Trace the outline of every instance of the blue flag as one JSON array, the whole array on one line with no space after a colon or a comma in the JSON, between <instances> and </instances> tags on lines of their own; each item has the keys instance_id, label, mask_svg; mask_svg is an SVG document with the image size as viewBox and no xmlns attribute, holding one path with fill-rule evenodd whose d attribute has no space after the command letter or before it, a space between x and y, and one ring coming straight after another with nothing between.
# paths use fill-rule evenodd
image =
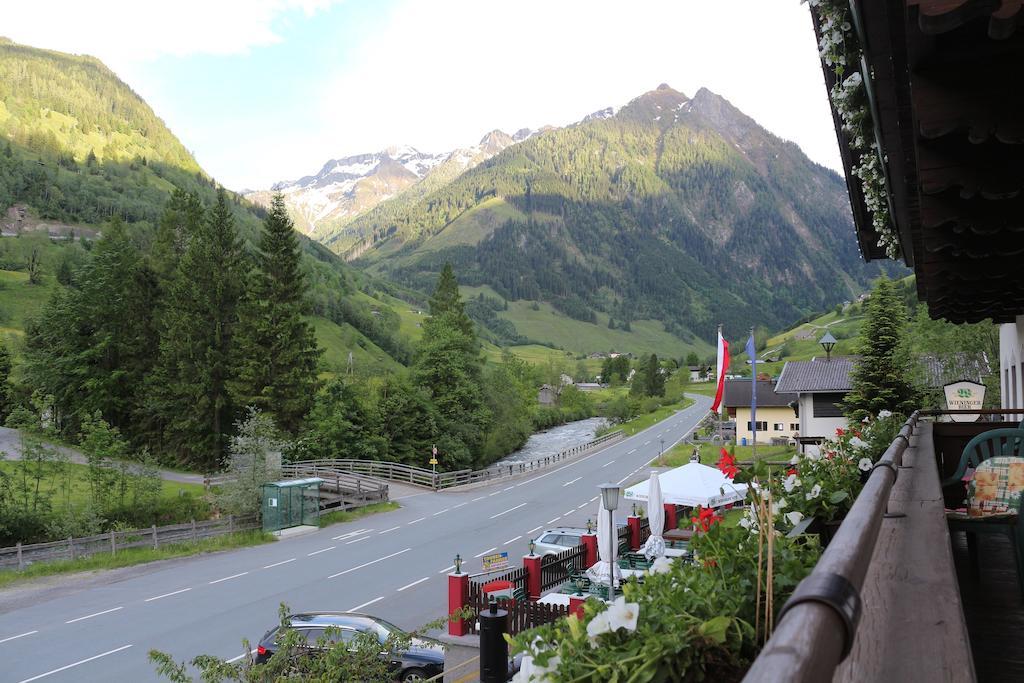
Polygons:
<instances>
[{"instance_id":1,"label":"blue flag","mask_svg":"<svg viewBox=\"0 0 1024 683\"><path fill-rule=\"evenodd\" d=\"M754 441L756 444L756 434L757 430L756 423L756 398L757 372L756 368L757 358L754 335L752 333L746 345L745 350L751 362L751 367L752 379L751 384L752 388L751 393L751 429Z\"/></svg>"}]
</instances>

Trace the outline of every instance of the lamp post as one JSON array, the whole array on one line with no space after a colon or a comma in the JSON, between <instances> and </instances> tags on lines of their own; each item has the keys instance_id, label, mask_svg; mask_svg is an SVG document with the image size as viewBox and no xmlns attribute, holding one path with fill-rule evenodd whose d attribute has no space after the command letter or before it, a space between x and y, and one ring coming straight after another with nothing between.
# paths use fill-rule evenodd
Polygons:
<instances>
[{"instance_id":1,"label":"lamp post","mask_svg":"<svg viewBox=\"0 0 1024 683\"><path fill-rule=\"evenodd\" d=\"M831 351L836 345L837 341L833 335L827 330L825 334L819 341L819 343L826 352L826 360L830 362L830 355Z\"/></svg>"},{"instance_id":2,"label":"lamp post","mask_svg":"<svg viewBox=\"0 0 1024 683\"><path fill-rule=\"evenodd\" d=\"M457 554L454 559L455 574L461 574L461 569L462 559L460 555L461 554Z\"/></svg>"},{"instance_id":3,"label":"lamp post","mask_svg":"<svg viewBox=\"0 0 1024 683\"><path fill-rule=\"evenodd\" d=\"M536 544L535 542L532 538L529 542L528 546L529 550L529 553L531 557L535 555L535 550Z\"/></svg>"},{"instance_id":4,"label":"lamp post","mask_svg":"<svg viewBox=\"0 0 1024 683\"><path fill-rule=\"evenodd\" d=\"M619 486L615 484L607 483L599 486L601 496L602 506L604 510L608 511L609 523L608 549L609 567L609 584L608 599L610 603L613 599L614 595L614 562L612 550L617 547L617 538L615 534L614 518L613 514L618 505L620 490Z\"/></svg>"}]
</instances>

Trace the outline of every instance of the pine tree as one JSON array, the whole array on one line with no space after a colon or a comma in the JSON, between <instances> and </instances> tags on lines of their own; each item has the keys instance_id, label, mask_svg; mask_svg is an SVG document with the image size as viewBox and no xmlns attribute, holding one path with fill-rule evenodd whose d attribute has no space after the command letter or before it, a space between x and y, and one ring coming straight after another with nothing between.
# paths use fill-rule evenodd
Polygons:
<instances>
[{"instance_id":1,"label":"pine tree","mask_svg":"<svg viewBox=\"0 0 1024 683\"><path fill-rule=\"evenodd\" d=\"M647 395L652 396L665 396L665 378L661 371L661 366L657 355L652 353L647 362L645 369L645 382Z\"/></svg>"},{"instance_id":2,"label":"pine tree","mask_svg":"<svg viewBox=\"0 0 1024 683\"><path fill-rule=\"evenodd\" d=\"M451 323L456 325L464 334L475 337L475 328L473 322L465 312L464 305L459 292L458 283L451 264L446 262L441 271L436 288L429 301L429 307L430 315L434 318L447 314Z\"/></svg>"},{"instance_id":3,"label":"pine tree","mask_svg":"<svg viewBox=\"0 0 1024 683\"><path fill-rule=\"evenodd\" d=\"M234 411L227 385L231 366L232 344L237 324L237 310L244 286L246 264L225 193L221 189L215 204L190 240L176 270L162 315L158 366L152 377L149 410L162 424L164 435L162 446L172 455L185 462L210 470L218 468L226 451L228 431L231 427Z\"/></svg>"},{"instance_id":4,"label":"pine tree","mask_svg":"<svg viewBox=\"0 0 1024 683\"><path fill-rule=\"evenodd\" d=\"M882 409L905 414L913 410L916 402L916 393L910 381L910 361L905 339L907 320L905 305L894 289L891 281L883 277L877 282L866 307L866 319L862 327L859 341L860 359L855 365L851 377L852 388L843 401L843 406L848 417L854 421L860 421L866 416L875 417Z\"/></svg>"},{"instance_id":5,"label":"pine tree","mask_svg":"<svg viewBox=\"0 0 1024 683\"><path fill-rule=\"evenodd\" d=\"M10 352L7 348L6 344L0 341L0 424L4 423L13 408L13 396L12 387L9 381L12 365Z\"/></svg>"},{"instance_id":6,"label":"pine tree","mask_svg":"<svg viewBox=\"0 0 1024 683\"><path fill-rule=\"evenodd\" d=\"M230 384L236 404L251 406L271 415L280 429L294 435L312 405L316 390L316 374L320 353L313 329L303 318L307 292L298 241L281 195L276 193L265 221L252 286L240 310L240 323L234 351L236 375Z\"/></svg>"}]
</instances>

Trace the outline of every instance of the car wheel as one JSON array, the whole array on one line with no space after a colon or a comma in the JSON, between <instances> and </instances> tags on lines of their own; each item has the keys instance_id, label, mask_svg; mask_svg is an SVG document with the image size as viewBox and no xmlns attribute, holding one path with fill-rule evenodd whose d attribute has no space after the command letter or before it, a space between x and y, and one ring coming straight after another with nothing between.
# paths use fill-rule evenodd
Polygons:
<instances>
[{"instance_id":1,"label":"car wheel","mask_svg":"<svg viewBox=\"0 0 1024 683\"><path fill-rule=\"evenodd\" d=\"M419 683L426 680L427 676L424 670L417 668L413 668L403 671L400 679L401 683Z\"/></svg>"}]
</instances>

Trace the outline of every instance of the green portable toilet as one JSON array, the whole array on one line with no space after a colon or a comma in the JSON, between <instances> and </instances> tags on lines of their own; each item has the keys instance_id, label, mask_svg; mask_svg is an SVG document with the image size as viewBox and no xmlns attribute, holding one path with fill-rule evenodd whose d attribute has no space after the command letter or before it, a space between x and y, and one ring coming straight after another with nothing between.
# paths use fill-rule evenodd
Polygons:
<instances>
[{"instance_id":1,"label":"green portable toilet","mask_svg":"<svg viewBox=\"0 0 1024 683\"><path fill-rule=\"evenodd\" d=\"M288 480L263 484L261 488L262 494L262 527L264 531L271 532L302 525L319 526L319 487L324 480L318 477Z\"/></svg>"}]
</instances>

